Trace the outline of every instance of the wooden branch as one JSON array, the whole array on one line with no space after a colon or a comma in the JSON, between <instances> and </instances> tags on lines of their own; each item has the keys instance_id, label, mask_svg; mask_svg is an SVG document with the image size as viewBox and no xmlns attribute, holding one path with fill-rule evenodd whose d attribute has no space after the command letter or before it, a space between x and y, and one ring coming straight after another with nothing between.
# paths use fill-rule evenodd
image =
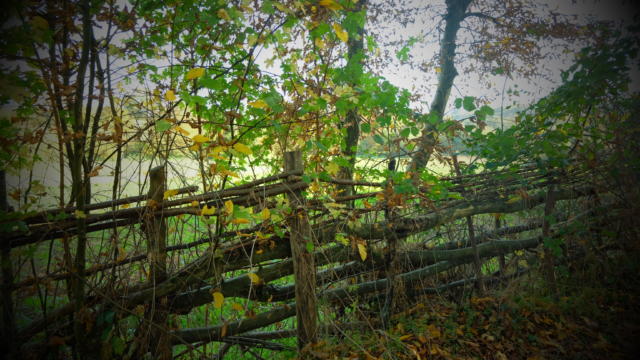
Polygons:
<instances>
[{"instance_id":1,"label":"wooden branch","mask_svg":"<svg viewBox=\"0 0 640 360\"><path fill-rule=\"evenodd\" d=\"M173 345L179 345L187 343L220 341L223 337L223 330L225 336L231 336L267 326L291 317L295 315L295 303L289 303L270 311L259 314L252 318L246 318L231 323L219 325L211 327L175 330L170 333Z\"/></svg>"}]
</instances>

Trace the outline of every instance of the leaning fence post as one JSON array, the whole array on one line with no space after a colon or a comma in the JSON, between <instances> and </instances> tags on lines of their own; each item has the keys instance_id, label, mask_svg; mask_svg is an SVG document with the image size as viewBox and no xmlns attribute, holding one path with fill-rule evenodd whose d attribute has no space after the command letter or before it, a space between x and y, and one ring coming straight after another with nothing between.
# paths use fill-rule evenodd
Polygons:
<instances>
[{"instance_id":1,"label":"leaning fence post","mask_svg":"<svg viewBox=\"0 0 640 360\"><path fill-rule=\"evenodd\" d=\"M316 283L316 272L313 254L313 241L307 213L304 207L304 199L301 190L292 190L287 194L292 211L292 215L288 219L291 249L294 268L298 347L301 351L306 345L317 342L317 314L315 289ZM284 153L284 171L304 170L301 150Z\"/></svg>"}]
</instances>

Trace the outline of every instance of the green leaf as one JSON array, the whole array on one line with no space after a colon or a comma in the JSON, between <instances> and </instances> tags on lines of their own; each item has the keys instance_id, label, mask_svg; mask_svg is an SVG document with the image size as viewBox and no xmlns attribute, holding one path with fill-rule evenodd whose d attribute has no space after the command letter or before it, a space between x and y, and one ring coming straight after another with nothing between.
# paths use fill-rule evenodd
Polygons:
<instances>
[{"instance_id":1,"label":"green leaf","mask_svg":"<svg viewBox=\"0 0 640 360\"><path fill-rule=\"evenodd\" d=\"M306 246L306 248L307 252L312 253L313 253L313 252L315 248L314 244L312 244L314 243L310 241L308 242L307 242L305 246Z\"/></svg>"},{"instance_id":2,"label":"green leaf","mask_svg":"<svg viewBox=\"0 0 640 360\"><path fill-rule=\"evenodd\" d=\"M479 111L487 115L491 116L495 114L495 112L493 108L487 105L484 105L480 107Z\"/></svg>"},{"instance_id":3,"label":"green leaf","mask_svg":"<svg viewBox=\"0 0 640 360\"><path fill-rule=\"evenodd\" d=\"M361 126L361 130L365 133L369 133L371 131L371 127L369 123L362 123Z\"/></svg>"},{"instance_id":4,"label":"green leaf","mask_svg":"<svg viewBox=\"0 0 640 360\"><path fill-rule=\"evenodd\" d=\"M437 113L430 113L426 118L426 122L432 125L436 125L439 122L440 118Z\"/></svg>"},{"instance_id":5,"label":"green leaf","mask_svg":"<svg viewBox=\"0 0 640 360\"><path fill-rule=\"evenodd\" d=\"M456 108L456 109L460 109L462 106L462 100L461 98L457 98L456 100L455 98L454 104Z\"/></svg>"},{"instance_id":6,"label":"green leaf","mask_svg":"<svg viewBox=\"0 0 640 360\"><path fill-rule=\"evenodd\" d=\"M125 343L123 339L117 336L116 336L112 338L112 347L114 354L115 354L119 356L123 354L125 349Z\"/></svg>"},{"instance_id":7,"label":"green leaf","mask_svg":"<svg viewBox=\"0 0 640 360\"><path fill-rule=\"evenodd\" d=\"M474 97L467 96L466 95L462 101L463 108L467 111L473 111L476 107L474 103Z\"/></svg>"},{"instance_id":8,"label":"green leaf","mask_svg":"<svg viewBox=\"0 0 640 360\"><path fill-rule=\"evenodd\" d=\"M406 128L404 129L400 132L400 136L406 138L410 135L411 131L411 129L410 128Z\"/></svg>"},{"instance_id":9,"label":"green leaf","mask_svg":"<svg viewBox=\"0 0 640 360\"><path fill-rule=\"evenodd\" d=\"M405 46L400 50L396 52L396 56L400 61L404 62L408 61L409 57L408 52L409 54L409 47Z\"/></svg>"},{"instance_id":10,"label":"green leaf","mask_svg":"<svg viewBox=\"0 0 640 360\"><path fill-rule=\"evenodd\" d=\"M157 121L155 124L156 131L161 132L163 132L169 130L172 126L172 124L171 123L167 121L162 119L162 120Z\"/></svg>"},{"instance_id":11,"label":"green leaf","mask_svg":"<svg viewBox=\"0 0 640 360\"><path fill-rule=\"evenodd\" d=\"M381 145L384 145L384 140L379 134L375 134L373 138L375 142Z\"/></svg>"}]
</instances>

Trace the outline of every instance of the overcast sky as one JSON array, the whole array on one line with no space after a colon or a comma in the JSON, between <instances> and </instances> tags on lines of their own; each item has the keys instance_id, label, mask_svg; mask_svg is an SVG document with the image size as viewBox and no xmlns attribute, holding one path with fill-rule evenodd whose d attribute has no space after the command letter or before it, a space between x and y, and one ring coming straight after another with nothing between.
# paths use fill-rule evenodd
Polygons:
<instances>
[{"instance_id":1,"label":"overcast sky","mask_svg":"<svg viewBox=\"0 0 640 360\"><path fill-rule=\"evenodd\" d=\"M450 99L468 95L478 97L485 96L495 108L500 107L502 100L501 96L503 85L508 89L516 89L520 91L520 96L505 96L504 106L510 105L514 102L524 106L546 95L560 84L560 74L573 63L575 53L583 46L574 43L574 48L568 53L553 61L547 61L544 65L549 80L539 79L529 81L522 78L507 79L505 85L505 76L494 76L490 78L493 85L491 89L479 85L478 75L470 74L460 75L456 78ZM601 1L587 0L583 1L563 0L538 0L534 2L547 4L551 9L563 14L576 15L579 22L587 22L591 20L603 20L612 21L623 26L631 24L633 19L633 15L637 13L639 7L636 1L625 1L621 0ZM411 90L417 85L426 84L426 93L418 90L421 96L421 104L414 104L423 111L427 111L437 84L436 74L417 71L405 65L399 65L397 60L393 65L382 71L382 75L396 85ZM406 39L412 36L419 36L428 28L432 27L434 19L430 17L419 18L405 27L398 24L395 36ZM439 44L435 41L415 45L411 53L415 60L424 59L429 59L439 50ZM416 3L440 5L444 11L444 0L416 1ZM636 68L632 89L640 90L638 73Z\"/></svg>"}]
</instances>

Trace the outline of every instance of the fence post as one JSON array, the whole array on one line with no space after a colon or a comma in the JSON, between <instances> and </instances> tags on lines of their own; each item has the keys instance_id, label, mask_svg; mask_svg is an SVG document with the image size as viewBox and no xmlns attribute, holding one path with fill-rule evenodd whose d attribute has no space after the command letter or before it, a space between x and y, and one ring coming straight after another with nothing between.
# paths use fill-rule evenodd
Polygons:
<instances>
[{"instance_id":1,"label":"fence post","mask_svg":"<svg viewBox=\"0 0 640 360\"><path fill-rule=\"evenodd\" d=\"M166 222L162 215L155 212L161 207L166 189L165 166L159 166L149 170L150 184L146 213L142 216L147 242L147 254L149 262L149 282L153 287L167 279L166 268ZM150 351L154 359L172 359L171 344L168 337L167 320L168 315L166 296L156 300L155 296L150 306L145 312L146 325L150 327L147 329L142 328L142 356Z\"/></svg>"},{"instance_id":2,"label":"fence post","mask_svg":"<svg viewBox=\"0 0 640 360\"><path fill-rule=\"evenodd\" d=\"M555 272L555 261L553 252L550 247L548 241L550 241L553 234L551 229L551 225L553 222L553 213L555 208L556 198L556 185L553 183L549 185L546 198L542 228L544 248L544 261L543 266L545 275L554 297L557 296L557 286Z\"/></svg>"},{"instance_id":3,"label":"fence post","mask_svg":"<svg viewBox=\"0 0 640 360\"><path fill-rule=\"evenodd\" d=\"M301 350L306 346L317 341L317 313L315 289L316 285L316 272L313 254L314 244L301 189L288 192L288 197L292 212L288 220L290 235L291 250L294 268L298 347ZM300 150L284 153L284 171L304 170L302 155Z\"/></svg>"}]
</instances>

